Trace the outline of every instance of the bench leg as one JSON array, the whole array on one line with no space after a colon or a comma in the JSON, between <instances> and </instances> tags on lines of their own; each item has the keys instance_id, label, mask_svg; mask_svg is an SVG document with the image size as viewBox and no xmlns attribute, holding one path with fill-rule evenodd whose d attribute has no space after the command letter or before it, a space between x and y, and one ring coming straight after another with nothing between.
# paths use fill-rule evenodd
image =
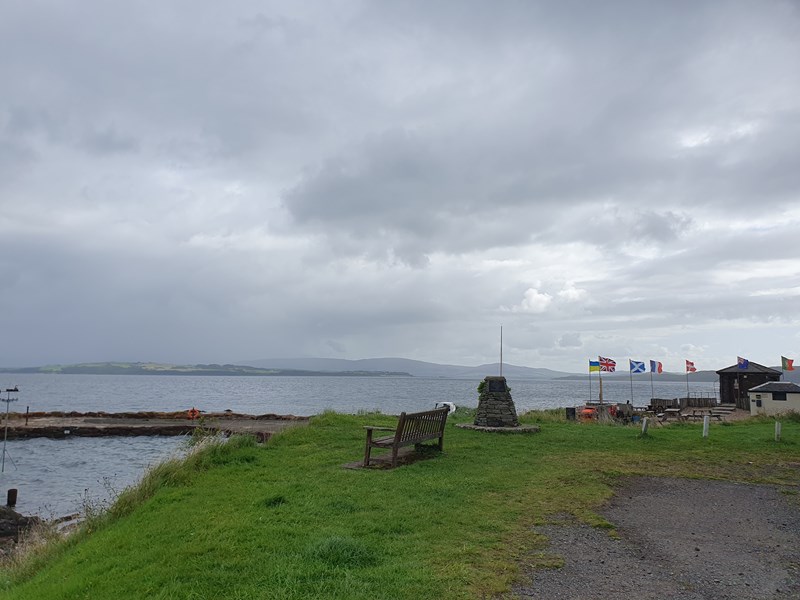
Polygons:
<instances>
[{"instance_id":1,"label":"bench leg","mask_svg":"<svg viewBox=\"0 0 800 600\"><path fill-rule=\"evenodd\" d=\"M368 467L369 465L370 456L371 452L372 430L368 430L367 435L365 449L365 454L363 463L363 467Z\"/></svg>"},{"instance_id":2,"label":"bench leg","mask_svg":"<svg viewBox=\"0 0 800 600\"><path fill-rule=\"evenodd\" d=\"M397 466L397 462L398 452L399 448L395 445L392 449L392 461L391 463L393 468Z\"/></svg>"}]
</instances>

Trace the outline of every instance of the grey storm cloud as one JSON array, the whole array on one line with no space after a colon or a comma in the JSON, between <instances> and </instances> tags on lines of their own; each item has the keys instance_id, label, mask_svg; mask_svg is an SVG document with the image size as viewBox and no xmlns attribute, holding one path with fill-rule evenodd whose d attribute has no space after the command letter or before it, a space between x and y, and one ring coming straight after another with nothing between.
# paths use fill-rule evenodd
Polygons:
<instances>
[{"instance_id":1,"label":"grey storm cloud","mask_svg":"<svg viewBox=\"0 0 800 600\"><path fill-rule=\"evenodd\" d=\"M488 2L484 1L380 3L344 0L307 5L282 1L219 4L186 0L146 6L91 1L69 6L51 2L4 5L0 26L0 221L0 335L18 341L0 350L0 365L111 359L215 362L297 355L360 357L397 355L449 363L495 360L486 338L505 322L511 363L580 369L587 355L661 351L667 363L689 349L697 360L725 366L734 332L749 340L754 359L768 364L775 352L800 354L799 322L791 308L800 292L797 252L800 114L800 13L796 2Z\"/></svg>"}]
</instances>

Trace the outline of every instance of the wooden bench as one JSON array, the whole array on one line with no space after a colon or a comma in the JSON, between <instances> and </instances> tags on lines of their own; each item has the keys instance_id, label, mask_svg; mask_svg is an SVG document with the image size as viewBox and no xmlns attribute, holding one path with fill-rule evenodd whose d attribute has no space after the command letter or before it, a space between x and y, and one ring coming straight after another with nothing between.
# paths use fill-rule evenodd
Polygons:
<instances>
[{"instance_id":1,"label":"wooden bench","mask_svg":"<svg viewBox=\"0 0 800 600\"><path fill-rule=\"evenodd\" d=\"M398 452L401 447L412 445L416 445L429 440L438 439L438 449L443 450L443 444L444 430L449 410L448 406L444 408L415 413L401 413L396 428L373 426L365 426L367 436L363 466L368 468L370 461L371 448L391 449L391 466L396 468ZM376 431L394 431L393 435L382 437L375 439L372 433Z\"/></svg>"}]
</instances>

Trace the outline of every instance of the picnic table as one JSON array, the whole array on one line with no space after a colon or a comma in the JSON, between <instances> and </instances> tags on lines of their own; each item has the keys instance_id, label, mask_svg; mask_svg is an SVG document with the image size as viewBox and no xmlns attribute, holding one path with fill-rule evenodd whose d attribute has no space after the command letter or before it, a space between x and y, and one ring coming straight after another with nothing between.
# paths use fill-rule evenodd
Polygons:
<instances>
[{"instance_id":1,"label":"picnic table","mask_svg":"<svg viewBox=\"0 0 800 600\"><path fill-rule=\"evenodd\" d=\"M682 415L685 419L700 420L707 416L720 422L735 411L735 407L716 406L718 407L712 407L708 409L695 409L690 413L685 413Z\"/></svg>"},{"instance_id":2,"label":"picnic table","mask_svg":"<svg viewBox=\"0 0 800 600\"><path fill-rule=\"evenodd\" d=\"M684 420L683 416L680 408L666 408L663 413L659 413L658 417L661 422L669 420L669 419Z\"/></svg>"}]
</instances>

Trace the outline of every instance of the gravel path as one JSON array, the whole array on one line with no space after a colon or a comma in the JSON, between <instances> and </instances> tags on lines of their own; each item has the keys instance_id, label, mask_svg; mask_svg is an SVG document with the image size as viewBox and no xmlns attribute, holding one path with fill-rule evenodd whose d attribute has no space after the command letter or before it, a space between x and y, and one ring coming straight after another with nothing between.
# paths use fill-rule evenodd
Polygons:
<instances>
[{"instance_id":1,"label":"gravel path","mask_svg":"<svg viewBox=\"0 0 800 600\"><path fill-rule=\"evenodd\" d=\"M608 531L565 520L535 529L551 541L545 553L559 555L565 559L563 568L536 571L530 584L514 589L518 597L553 600L570 599L670 599L687 600L800 598L800 487L784 493L775 487L704 480L653 478L633 478L624 481L609 505L600 513L616 527L619 539L611 537Z\"/></svg>"}]
</instances>

